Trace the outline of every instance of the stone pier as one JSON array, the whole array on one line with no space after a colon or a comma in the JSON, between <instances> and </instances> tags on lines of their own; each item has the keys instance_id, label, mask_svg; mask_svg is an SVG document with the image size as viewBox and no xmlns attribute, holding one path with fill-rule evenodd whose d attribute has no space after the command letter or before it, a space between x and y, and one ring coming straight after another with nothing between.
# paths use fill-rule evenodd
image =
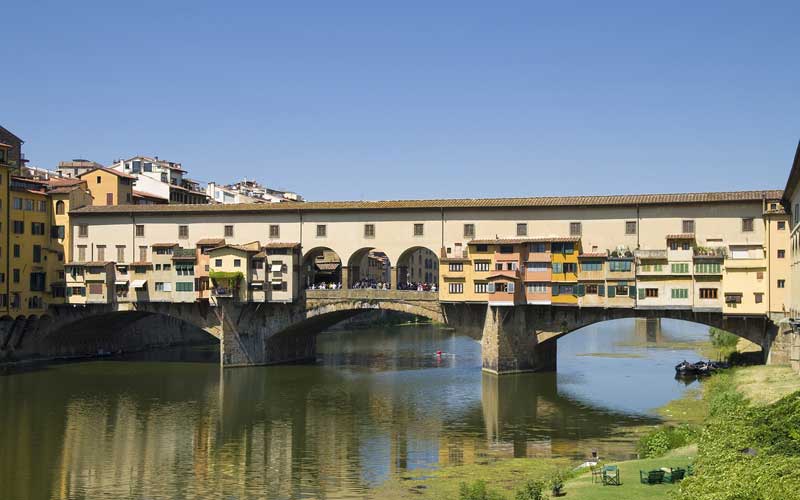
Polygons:
<instances>
[{"instance_id":1,"label":"stone pier","mask_svg":"<svg viewBox=\"0 0 800 500\"><path fill-rule=\"evenodd\" d=\"M557 366L557 344L555 340L539 342L536 328L540 322L535 310L529 307L501 307L487 306L486 314L482 336L482 369L487 372L499 374L542 371L555 371Z\"/></svg>"}]
</instances>

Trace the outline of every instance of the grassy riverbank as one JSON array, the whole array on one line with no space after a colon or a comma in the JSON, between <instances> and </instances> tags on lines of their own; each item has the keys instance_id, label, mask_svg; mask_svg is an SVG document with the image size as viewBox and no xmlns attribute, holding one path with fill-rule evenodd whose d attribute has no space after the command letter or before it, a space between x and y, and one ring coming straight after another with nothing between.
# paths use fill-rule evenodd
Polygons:
<instances>
[{"instance_id":1,"label":"grassy riverbank","mask_svg":"<svg viewBox=\"0 0 800 500\"><path fill-rule=\"evenodd\" d=\"M670 451L662 456L637 460L612 462L620 467L622 486L604 486L592 482L590 473L585 472L567 481L564 490L568 499L589 500L617 499L621 500L718 498L722 499L775 500L782 498L797 498L793 489L782 489L783 479L798 476L800 469L800 434L790 428L800 428L800 395L788 396L800 390L800 377L787 367L753 366L738 369L713 377L699 389L687 392L682 398L669 403L659 410L667 426L685 426L696 429L699 443ZM458 499L459 485L483 480L497 499L514 499L516 491L529 480L548 481L556 471L568 472L578 464L565 459L532 459L505 459L461 466L446 466L436 470L410 473L389 481L373 491L372 498L392 500L417 499ZM644 485L639 482L639 472L665 467L684 467L694 462L698 474L678 485ZM722 483L735 488L748 488L739 476L747 476L757 488L745 494L751 495L766 491L763 496L736 496L736 489L713 496L726 466L738 471ZM784 444L796 441L798 454L785 456L765 444L765 433ZM760 456L745 455L738 449L750 447L764 447ZM767 478L773 476L770 484L760 486L753 470ZM779 427L777 436L769 433L775 421ZM772 466L783 467L776 471Z\"/></svg>"}]
</instances>

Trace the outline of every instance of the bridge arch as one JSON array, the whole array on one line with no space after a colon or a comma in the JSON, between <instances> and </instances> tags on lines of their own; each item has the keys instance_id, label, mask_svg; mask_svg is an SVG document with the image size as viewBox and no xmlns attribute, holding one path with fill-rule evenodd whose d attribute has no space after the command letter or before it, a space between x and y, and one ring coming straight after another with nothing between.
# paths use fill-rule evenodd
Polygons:
<instances>
[{"instance_id":1,"label":"bridge arch","mask_svg":"<svg viewBox=\"0 0 800 500\"><path fill-rule=\"evenodd\" d=\"M27 348L36 349L53 357L66 356L91 356L101 352L109 353L137 351L163 347L218 342L217 327L194 309L178 307L168 308L155 303L153 309L143 308L139 310L69 311L51 318L41 317L31 333Z\"/></svg>"},{"instance_id":2,"label":"bridge arch","mask_svg":"<svg viewBox=\"0 0 800 500\"><path fill-rule=\"evenodd\" d=\"M359 284L367 284L371 283L382 284L391 284L391 273L392 265L387 253L381 249L374 247L364 247L353 252L347 262L348 287L352 288Z\"/></svg>"},{"instance_id":3,"label":"bridge arch","mask_svg":"<svg viewBox=\"0 0 800 500\"><path fill-rule=\"evenodd\" d=\"M541 344L554 341L586 327L613 320L629 318L633 319L674 320L717 328L731 333L747 340L759 346L765 351L767 347L765 343L769 342L769 330L775 326L765 317L759 316L728 316L721 313L703 312L697 312L689 310L669 310L601 309L595 310L587 308L573 308L561 311L552 307L548 312L550 317L540 311L539 318L545 320L548 324L546 328L536 332L537 343Z\"/></svg>"},{"instance_id":4,"label":"bridge arch","mask_svg":"<svg viewBox=\"0 0 800 500\"><path fill-rule=\"evenodd\" d=\"M323 246L317 246L309 250L304 254L302 266L303 278L303 283L306 288L324 283L326 284L343 282L343 262L339 254L331 248Z\"/></svg>"},{"instance_id":5,"label":"bridge arch","mask_svg":"<svg viewBox=\"0 0 800 500\"><path fill-rule=\"evenodd\" d=\"M439 259L436 251L424 245L420 245L411 247L402 252L397 260L396 267L396 278L399 289L410 283L421 283L438 284L439 270Z\"/></svg>"}]
</instances>

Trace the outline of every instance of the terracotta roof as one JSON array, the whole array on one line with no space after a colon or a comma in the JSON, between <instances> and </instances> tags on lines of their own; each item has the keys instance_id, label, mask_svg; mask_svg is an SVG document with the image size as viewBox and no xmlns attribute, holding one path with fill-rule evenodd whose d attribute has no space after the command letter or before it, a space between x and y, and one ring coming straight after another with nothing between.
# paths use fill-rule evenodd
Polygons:
<instances>
[{"instance_id":1,"label":"terracotta roof","mask_svg":"<svg viewBox=\"0 0 800 500\"><path fill-rule=\"evenodd\" d=\"M570 237L547 237L525 238L509 238L487 239L476 239L468 242L469 245L478 244L523 244L541 242L577 242L581 239L579 237L568 236Z\"/></svg>"},{"instance_id":2,"label":"terracotta roof","mask_svg":"<svg viewBox=\"0 0 800 500\"><path fill-rule=\"evenodd\" d=\"M259 242L256 241L241 245L226 244L212 248L210 251L221 250L219 249L229 248L238 250L246 252L258 253L261 249Z\"/></svg>"},{"instance_id":3,"label":"terracotta roof","mask_svg":"<svg viewBox=\"0 0 800 500\"><path fill-rule=\"evenodd\" d=\"M693 233L681 233L677 234L668 234L666 237L667 240L694 240L695 238L695 234Z\"/></svg>"},{"instance_id":4,"label":"terracotta roof","mask_svg":"<svg viewBox=\"0 0 800 500\"><path fill-rule=\"evenodd\" d=\"M273 212L299 212L341 210L431 209L464 208L532 208L575 206L581 207L594 206L622 206L719 203L732 202L760 202L766 198L780 198L783 192L775 189L754 191L722 192L596 196L539 197L523 198L470 199L397 200L393 201L341 201L319 202L292 202L257 204L211 204L197 205L177 204L148 206L144 205L88 206L72 212L77 214L144 213L172 213Z\"/></svg>"},{"instance_id":5,"label":"terracotta roof","mask_svg":"<svg viewBox=\"0 0 800 500\"><path fill-rule=\"evenodd\" d=\"M12 146L4 143L0 143L0 148L9 149L14 147Z\"/></svg>"},{"instance_id":6,"label":"terracotta roof","mask_svg":"<svg viewBox=\"0 0 800 500\"><path fill-rule=\"evenodd\" d=\"M197 241L196 245L199 246L211 245L216 246L220 246L225 244L225 239L221 238L205 238Z\"/></svg>"},{"instance_id":7,"label":"terracotta roof","mask_svg":"<svg viewBox=\"0 0 800 500\"><path fill-rule=\"evenodd\" d=\"M155 243L151 245L151 247L156 248L173 248L180 245L177 243Z\"/></svg>"},{"instance_id":8,"label":"terracotta roof","mask_svg":"<svg viewBox=\"0 0 800 500\"><path fill-rule=\"evenodd\" d=\"M46 192L49 194L65 194L82 188L78 185L72 185L70 186L62 186L50 189Z\"/></svg>"},{"instance_id":9,"label":"terracotta roof","mask_svg":"<svg viewBox=\"0 0 800 500\"><path fill-rule=\"evenodd\" d=\"M72 186L82 184L87 181L77 178L61 177L51 177L46 181L49 185L54 187L59 186Z\"/></svg>"},{"instance_id":10,"label":"terracotta roof","mask_svg":"<svg viewBox=\"0 0 800 500\"><path fill-rule=\"evenodd\" d=\"M300 243L292 242L273 242L265 245L265 249L292 249L300 247Z\"/></svg>"},{"instance_id":11,"label":"terracotta roof","mask_svg":"<svg viewBox=\"0 0 800 500\"><path fill-rule=\"evenodd\" d=\"M261 251L253 256L253 259L264 259L268 256L267 255L265 251Z\"/></svg>"},{"instance_id":12,"label":"terracotta roof","mask_svg":"<svg viewBox=\"0 0 800 500\"><path fill-rule=\"evenodd\" d=\"M166 198L163 198L163 197L141 191L136 190L132 190L132 193L134 197L138 197L158 200L166 202L170 201Z\"/></svg>"},{"instance_id":13,"label":"terracotta roof","mask_svg":"<svg viewBox=\"0 0 800 500\"><path fill-rule=\"evenodd\" d=\"M64 265L73 266L80 266L93 267L104 266L111 263L110 261L88 261L86 262L69 262Z\"/></svg>"},{"instance_id":14,"label":"terracotta roof","mask_svg":"<svg viewBox=\"0 0 800 500\"><path fill-rule=\"evenodd\" d=\"M120 177L129 179L136 180L136 177L120 172L116 170L104 167L96 167L92 169L77 176L80 178L89 175L98 170L100 170Z\"/></svg>"}]
</instances>

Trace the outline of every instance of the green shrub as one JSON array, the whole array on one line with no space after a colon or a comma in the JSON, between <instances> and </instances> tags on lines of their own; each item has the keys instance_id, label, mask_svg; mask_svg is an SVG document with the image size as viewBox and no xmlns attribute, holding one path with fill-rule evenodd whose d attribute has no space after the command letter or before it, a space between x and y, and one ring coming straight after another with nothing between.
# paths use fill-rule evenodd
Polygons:
<instances>
[{"instance_id":1,"label":"green shrub","mask_svg":"<svg viewBox=\"0 0 800 500\"><path fill-rule=\"evenodd\" d=\"M711 327L709 330L710 337L713 345L718 348L726 348L728 349L737 347L739 337L729 332L717 328Z\"/></svg>"},{"instance_id":2,"label":"green shrub","mask_svg":"<svg viewBox=\"0 0 800 500\"><path fill-rule=\"evenodd\" d=\"M479 480L469 485L466 483L461 483L460 485L459 500L502 500L502 496L488 490L485 481Z\"/></svg>"},{"instance_id":3,"label":"green shrub","mask_svg":"<svg viewBox=\"0 0 800 500\"><path fill-rule=\"evenodd\" d=\"M651 431L640 439L638 445L637 450L640 456L644 458L653 458L661 456L670 450L685 446L694 442L698 439L699 431L697 427L687 424L683 424L676 427L670 426L660 426Z\"/></svg>"},{"instance_id":4,"label":"green shrub","mask_svg":"<svg viewBox=\"0 0 800 500\"><path fill-rule=\"evenodd\" d=\"M515 500L543 500L547 499L547 495L544 493L545 489L545 484L543 481L529 480L523 487L516 492Z\"/></svg>"},{"instance_id":5,"label":"green shrub","mask_svg":"<svg viewBox=\"0 0 800 500\"><path fill-rule=\"evenodd\" d=\"M734 389L730 373L711 377L706 387L706 396L709 402L710 416L698 442L698 456L695 462L695 474L681 482L677 498L684 500L800 500L800 434L800 391L786 397L772 405L760 407L752 406Z\"/></svg>"}]
</instances>

